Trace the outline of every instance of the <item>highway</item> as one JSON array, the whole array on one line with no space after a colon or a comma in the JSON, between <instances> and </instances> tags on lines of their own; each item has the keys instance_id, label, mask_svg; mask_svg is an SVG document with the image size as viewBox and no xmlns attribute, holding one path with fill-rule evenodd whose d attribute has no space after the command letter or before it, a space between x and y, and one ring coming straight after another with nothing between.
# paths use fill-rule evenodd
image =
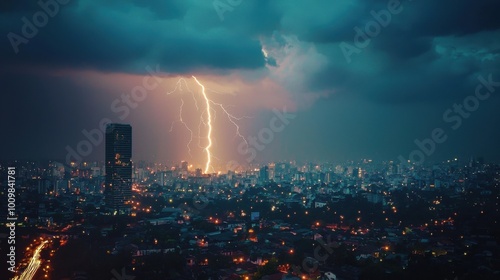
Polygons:
<instances>
[{"instance_id":1,"label":"highway","mask_svg":"<svg viewBox=\"0 0 500 280\"><path fill-rule=\"evenodd\" d=\"M40 258L40 254L43 249L48 242L49 241L45 240L36 248L29 262L29 263L21 275L19 276L14 277L13 280L32 280L39 268L42 262Z\"/></svg>"}]
</instances>

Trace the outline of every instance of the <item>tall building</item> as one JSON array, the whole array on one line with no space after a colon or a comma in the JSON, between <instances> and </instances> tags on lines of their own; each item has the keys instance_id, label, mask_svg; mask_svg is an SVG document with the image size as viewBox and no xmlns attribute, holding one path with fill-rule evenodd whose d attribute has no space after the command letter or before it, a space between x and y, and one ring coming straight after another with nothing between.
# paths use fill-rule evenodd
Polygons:
<instances>
[{"instance_id":1,"label":"tall building","mask_svg":"<svg viewBox=\"0 0 500 280\"><path fill-rule=\"evenodd\" d=\"M266 164L266 166L261 167L259 171L260 174L259 175L261 182L263 182L264 183L269 181L269 168Z\"/></svg>"},{"instance_id":2,"label":"tall building","mask_svg":"<svg viewBox=\"0 0 500 280\"><path fill-rule=\"evenodd\" d=\"M183 171L187 172L188 170L188 162L186 161L182 161L181 164L180 169Z\"/></svg>"},{"instance_id":3,"label":"tall building","mask_svg":"<svg viewBox=\"0 0 500 280\"><path fill-rule=\"evenodd\" d=\"M132 164L131 160L132 150L132 127L128 124L119 124L114 123L106 125L105 148L105 170L106 174L105 181L105 202L107 210L114 214L123 214L128 213L129 209L128 201L131 199L132 177Z\"/></svg>"}]
</instances>

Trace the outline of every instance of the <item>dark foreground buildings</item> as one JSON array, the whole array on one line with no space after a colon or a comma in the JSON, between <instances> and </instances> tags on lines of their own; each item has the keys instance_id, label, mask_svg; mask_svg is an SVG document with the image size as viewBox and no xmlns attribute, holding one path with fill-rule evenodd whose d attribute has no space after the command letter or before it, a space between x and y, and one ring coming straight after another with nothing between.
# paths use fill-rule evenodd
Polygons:
<instances>
[{"instance_id":1,"label":"dark foreground buildings","mask_svg":"<svg viewBox=\"0 0 500 280\"><path fill-rule=\"evenodd\" d=\"M131 160L132 150L132 127L128 124L119 124L113 123L108 125L106 129L105 148L105 168L106 173L105 182L105 202L107 210L113 214L124 214L129 212L128 201L131 197L132 177L132 164Z\"/></svg>"}]
</instances>

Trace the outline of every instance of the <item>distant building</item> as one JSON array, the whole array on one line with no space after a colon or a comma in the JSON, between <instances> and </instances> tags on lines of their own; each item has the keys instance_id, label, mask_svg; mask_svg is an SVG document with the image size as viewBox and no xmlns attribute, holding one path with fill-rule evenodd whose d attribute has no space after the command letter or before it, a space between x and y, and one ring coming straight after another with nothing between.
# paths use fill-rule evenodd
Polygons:
<instances>
[{"instance_id":1,"label":"distant building","mask_svg":"<svg viewBox=\"0 0 500 280\"><path fill-rule=\"evenodd\" d=\"M126 124L119 124L113 123L108 125L106 129L105 148L105 170L106 174L105 181L105 192L104 190L106 208L114 214L123 214L128 212L129 208L127 202L131 199L132 177L132 164L131 160L132 150L132 129L130 125Z\"/></svg>"},{"instance_id":2,"label":"distant building","mask_svg":"<svg viewBox=\"0 0 500 280\"><path fill-rule=\"evenodd\" d=\"M201 177L203 173L202 170L203 169L197 168L195 171L195 176L197 177Z\"/></svg>"},{"instance_id":3,"label":"distant building","mask_svg":"<svg viewBox=\"0 0 500 280\"><path fill-rule=\"evenodd\" d=\"M187 161L182 161L180 165L179 164L178 172L178 176L183 179L187 179L189 175L188 168L189 166Z\"/></svg>"},{"instance_id":4,"label":"distant building","mask_svg":"<svg viewBox=\"0 0 500 280\"><path fill-rule=\"evenodd\" d=\"M359 177L360 172L359 168L353 168L352 173L352 177L355 178Z\"/></svg>"},{"instance_id":5,"label":"distant building","mask_svg":"<svg viewBox=\"0 0 500 280\"><path fill-rule=\"evenodd\" d=\"M182 161L181 164L180 169L183 171L187 172L188 170L188 162L186 161Z\"/></svg>"},{"instance_id":6,"label":"distant building","mask_svg":"<svg viewBox=\"0 0 500 280\"><path fill-rule=\"evenodd\" d=\"M259 175L261 182L267 182L269 179L269 168L268 166L264 166L262 167L261 167L259 171Z\"/></svg>"}]
</instances>

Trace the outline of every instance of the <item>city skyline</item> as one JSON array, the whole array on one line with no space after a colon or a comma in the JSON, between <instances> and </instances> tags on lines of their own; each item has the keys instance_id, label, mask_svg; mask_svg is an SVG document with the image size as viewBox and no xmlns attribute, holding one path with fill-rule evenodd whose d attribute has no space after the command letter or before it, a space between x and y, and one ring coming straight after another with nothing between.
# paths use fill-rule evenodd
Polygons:
<instances>
[{"instance_id":1,"label":"city skyline","mask_svg":"<svg viewBox=\"0 0 500 280\"><path fill-rule=\"evenodd\" d=\"M0 161L0 170L14 178L16 183L8 183L19 203L10 202L5 224L11 232L9 239L16 241L7 255L9 267L0 276L15 271L13 279L108 279L120 276L141 279L217 279L223 277L238 279L338 279L342 280L415 279L496 279L498 253L498 196L500 165L488 163L479 158L466 163L456 160L431 166L399 164L395 162L379 163L367 160L342 164L313 164L275 163L242 172L231 171L225 174L203 174L201 169L194 170L186 160L173 167L162 164L139 162L133 166L131 198L127 204L129 211L110 212L106 187L109 181L106 164L99 162L85 162L68 167L56 162L43 163L18 161L6 164ZM126 136L129 125L110 124L106 146L112 148L109 159L125 161L130 147ZM9 221L14 216L19 218L14 227ZM111 177L126 173L115 169Z\"/></svg>"}]
</instances>

